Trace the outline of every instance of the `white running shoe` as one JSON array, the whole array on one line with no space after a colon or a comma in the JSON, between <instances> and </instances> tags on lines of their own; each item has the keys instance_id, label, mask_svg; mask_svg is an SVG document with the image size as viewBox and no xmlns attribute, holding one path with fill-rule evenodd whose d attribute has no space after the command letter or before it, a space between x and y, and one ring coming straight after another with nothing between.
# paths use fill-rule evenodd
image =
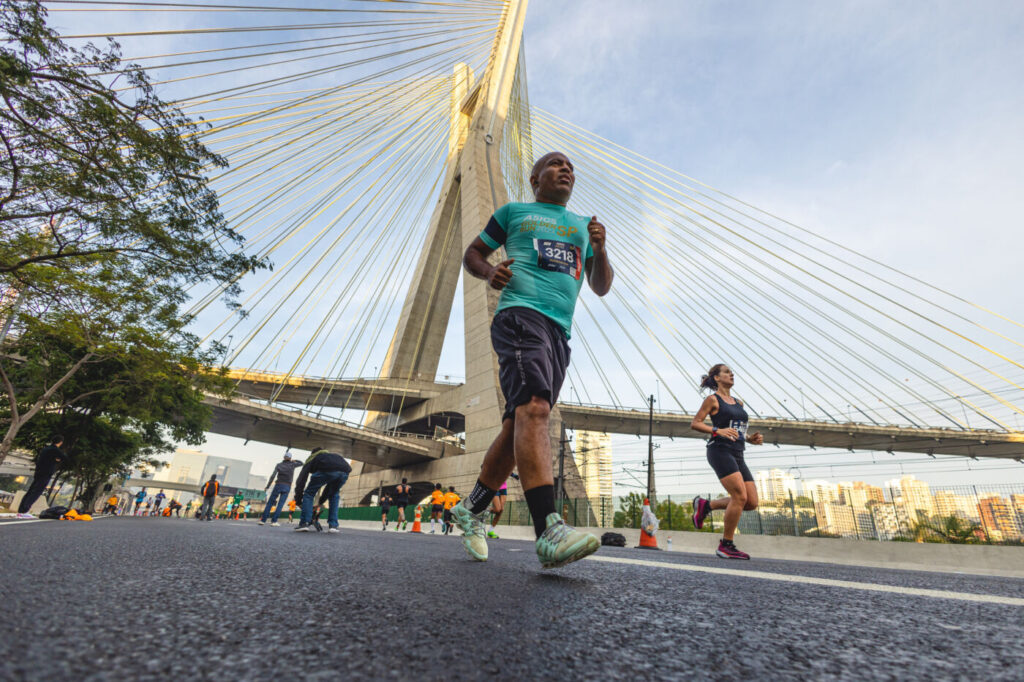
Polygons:
<instances>
[{"instance_id":1,"label":"white running shoe","mask_svg":"<svg viewBox=\"0 0 1024 682\"><path fill-rule=\"evenodd\" d=\"M258 525L262 526L266 524L265 523L265 522L261 520L257 522L257 526Z\"/></svg>"},{"instance_id":2,"label":"white running shoe","mask_svg":"<svg viewBox=\"0 0 1024 682\"><path fill-rule=\"evenodd\" d=\"M21 519L35 519L38 518L34 515L30 513L20 513L19 511L16 518Z\"/></svg>"},{"instance_id":3,"label":"white running shoe","mask_svg":"<svg viewBox=\"0 0 1024 682\"><path fill-rule=\"evenodd\" d=\"M269 524L272 527L277 527L281 525L277 522L273 522Z\"/></svg>"},{"instance_id":4,"label":"white running shoe","mask_svg":"<svg viewBox=\"0 0 1024 682\"><path fill-rule=\"evenodd\" d=\"M559 514L551 513L546 518L546 530L536 541L536 552L543 568L556 568L584 558L597 551L600 546L600 542L594 535L576 529L566 524Z\"/></svg>"},{"instance_id":5,"label":"white running shoe","mask_svg":"<svg viewBox=\"0 0 1024 682\"><path fill-rule=\"evenodd\" d=\"M337 528L335 528L331 527L333 528L329 528L327 532L335 534L340 533L340 530Z\"/></svg>"},{"instance_id":6,"label":"white running shoe","mask_svg":"<svg viewBox=\"0 0 1024 682\"><path fill-rule=\"evenodd\" d=\"M486 526L483 513L475 514L461 502L452 507L451 514L455 522L463 532L463 544L468 556L477 561L486 561L488 557L488 549L486 539Z\"/></svg>"}]
</instances>

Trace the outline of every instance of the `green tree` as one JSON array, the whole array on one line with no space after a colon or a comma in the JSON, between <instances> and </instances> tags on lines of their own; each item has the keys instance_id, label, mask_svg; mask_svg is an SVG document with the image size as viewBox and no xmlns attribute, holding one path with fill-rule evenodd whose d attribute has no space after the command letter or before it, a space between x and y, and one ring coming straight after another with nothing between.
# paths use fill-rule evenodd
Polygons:
<instances>
[{"instance_id":1,"label":"green tree","mask_svg":"<svg viewBox=\"0 0 1024 682\"><path fill-rule=\"evenodd\" d=\"M619 509L614 516L613 524L617 527L638 528L640 524L644 497L637 492L631 492L626 497L620 498Z\"/></svg>"},{"instance_id":2,"label":"green tree","mask_svg":"<svg viewBox=\"0 0 1024 682\"><path fill-rule=\"evenodd\" d=\"M201 366L187 347L175 351L166 347L154 350L151 344L141 344L129 353L119 356L109 356L86 365L55 392L53 402L58 407L44 412L23 429L16 440L17 445L36 450L46 443L51 433L62 433L65 438L64 449L72 455L71 466L63 475L76 481L75 497L90 509L103 483L114 475L127 474L132 467L144 461L155 462L159 455L172 451L176 442L201 443L210 422L210 412L204 401L207 394L224 394L230 391L231 382L219 373L201 371ZM44 341L36 340L37 345L74 355L75 350L67 350L68 341L52 338ZM208 362L213 359L202 355L200 359Z\"/></svg>"},{"instance_id":3,"label":"green tree","mask_svg":"<svg viewBox=\"0 0 1024 682\"><path fill-rule=\"evenodd\" d=\"M663 530L696 531L692 518L693 511L691 502L681 504L671 501L667 498L659 502L657 506L656 515L659 520L659 527Z\"/></svg>"},{"instance_id":4,"label":"green tree","mask_svg":"<svg viewBox=\"0 0 1024 682\"><path fill-rule=\"evenodd\" d=\"M978 541L976 533L980 530L980 525L963 519L954 515L915 522L912 530L915 539L927 542L943 542L955 544L970 544Z\"/></svg>"},{"instance_id":5,"label":"green tree","mask_svg":"<svg viewBox=\"0 0 1024 682\"><path fill-rule=\"evenodd\" d=\"M199 353L197 339L184 332L189 320L181 311L188 286L205 285L223 293L228 306L237 307L238 279L247 271L266 266L266 261L241 254L242 238L228 227L205 175L227 164L200 143L204 123L190 120L177 107L159 100L142 68L121 62L119 47L112 40L104 51L92 45L77 49L64 43L45 23L46 12L38 2L12 0L0 8L0 99L0 321L0 381L7 399L1 418L0 463L8 454L20 429L43 411L63 411L84 399L69 384L78 373L141 354L157 364L147 366L156 376L173 375L179 365L195 377L208 371L222 349L214 346L211 353ZM78 381L92 393L109 390Z\"/></svg>"}]
</instances>

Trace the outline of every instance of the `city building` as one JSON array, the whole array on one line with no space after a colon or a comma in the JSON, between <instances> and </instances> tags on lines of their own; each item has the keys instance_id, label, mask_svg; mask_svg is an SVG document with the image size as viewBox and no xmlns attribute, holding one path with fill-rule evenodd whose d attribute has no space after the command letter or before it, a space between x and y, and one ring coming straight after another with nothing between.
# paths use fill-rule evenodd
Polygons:
<instances>
[{"instance_id":1,"label":"city building","mask_svg":"<svg viewBox=\"0 0 1024 682\"><path fill-rule=\"evenodd\" d=\"M877 539L889 540L899 536L908 536L911 531L911 524L904 508L890 503L871 505L870 512Z\"/></svg>"},{"instance_id":2,"label":"city building","mask_svg":"<svg viewBox=\"0 0 1024 682\"><path fill-rule=\"evenodd\" d=\"M968 521L976 522L980 521L979 509L974 495L962 495L949 490L939 490L934 493L936 515L940 517L955 516Z\"/></svg>"},{"instance_id":3,"label":"city building","mask_svg":"<svg viewBox=\"0 0 1024 682\"><path fill-rule=\"evenodd\" d=\"M909 517L916 520L927 520L936 514L935 504L928 484L922 481L917 480L914 475L909 475L889 481L886 486L891 490L895 502L905 508Z\"/></svg>"},{"instance_id":4,"label":"city building","mask_svg":"<svg viewBox=\"0 0 1024 682\"><path fill-rule=\"evenodd\" d=\"M1017 517L1008 501L996 493L981 493L978 505L981 514L983 531L993 540L997 541L1021 539L1022 533Z\"/></svg>"},{"instance_id":5,"label":"city building","mask_svg":"<svg viewBox=\"0 0 1024 682\"><path fill-rule=\"evenodd\" d=\"M597 518L601 526L612 525L614 510L612 498L612 452L610 436L606 433L585 431L575 431L575 439L574 456L585 490L595 514L599 517L603 515L608 518Z\"/></svg>"},{"instance_id":6,"label":"city building","mask_svg":"<svg viewBox=\"0 0 1024 682\"><path fill-rule=\"evenodd\" d=\"M819 530L844 537L851 537L869 539L875 539L875 528L870 510L862 506L860 508L841 502L822 502L815 505L815 510L818 518Z\"/></svg>"},{"instance_id":7,"label":"city building","mask_svg":"<svg viewBox=\"0 0 1024 682\"><path fill-rule=\"evenodd\" d=\"M160 483L173 483L194 486L197 494L200 486L215 473L222 485L238 488L250 488L250 476L252 463L248 461L210 455L197 450L177 449L169 463L154 470L147 468L133 471L132 478L147 478L152 480L152 486L159 487ZM166 492L171 498L186 502L193 498L193 493L185 491L171 491ZM262 489L266 482L266 477L254 477L264 482L257 489Z\"/></svg>"},{"instance_id":8,"label":"city building","mask_svg":"<svg viewBox=\"0 0 1024 682\"><path fill-rule=\"evenodd\" d=\"M815 503L822 502L831 502L840 500L840 490L838 485L822 480L809 480L803 482L803 488L804 494L812 499Z\"/></svg>"},{"instance_id":9,"label":"city building","mask_svg":"<svg viewBox=\"0 0 1024 682\"><path fill-rule=\"evenodd\" d=\"M756 489L761 500L769 502L788 501L791 494L795 497L797 495L796 484L794 476L779 469L772 469L768 471L758 471L754 474Z\"/></svg>"}]
</instances>

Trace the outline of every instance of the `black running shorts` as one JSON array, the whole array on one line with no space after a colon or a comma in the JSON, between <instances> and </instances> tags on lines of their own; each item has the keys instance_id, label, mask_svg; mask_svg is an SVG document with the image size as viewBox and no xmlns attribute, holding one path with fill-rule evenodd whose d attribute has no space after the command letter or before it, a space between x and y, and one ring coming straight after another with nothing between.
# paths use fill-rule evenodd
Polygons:
<instances>
[{"instance_id":1,"label":"black running shorts","mask_svg":"<svg viewBox=\"0 0 1024 682\"><path fill-rule=\"evenodd\" d=\"M556 402L570 361L570 351L566 337L560 326L548 317L532 309L520 307L502 309L495 315L491 327L492 344L499 361L499 381L506 403L502 421L514 418L516 407L527 404L535 396L546 399L552 407Z\"/></svg>"},{"instance_id":2,"label":"black running shorts","mask_svg":"<svg viewBox=\"0 0 1024 682\"><path fill-rule=\"evenodd\" d=\"M707 447L707 458L719 480L739 471L742 475L743 481L753 482L754 478L745 462L742 451L738 451L721 445L714 444Z\"/></svg>"},{"instance_id":3,"label":"black running shorts","mask_svg":"<svg viewBox=\"0 0 1024 682\"><path fill-rule=\"evenodd\" d=\"M409 505L409 500L406 498L399 498L396 502L395 506L400 507L405 507Z\"/></svg>"},{"instance_id":4,"label":"black running shorts","mask_svg":"<svg viewBox=\"0 0 1024 682\"><path fill-rule=\"evenodd\" d=\"M432 513L439 513L443 511L443 506L441 505L435 504L433 505L432 506Z\"/></svg>"}]
</instances>

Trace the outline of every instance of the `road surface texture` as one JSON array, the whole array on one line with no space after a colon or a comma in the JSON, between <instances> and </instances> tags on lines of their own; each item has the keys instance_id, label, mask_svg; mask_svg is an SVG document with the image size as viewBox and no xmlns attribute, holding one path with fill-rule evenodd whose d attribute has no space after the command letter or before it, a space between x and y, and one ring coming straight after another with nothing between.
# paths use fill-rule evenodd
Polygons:
<instances>
[{"instance_id":1,"label":"road surface texture","mask_svg":"<svg viewBox=\"0 0 1024 682\"><path fill-rule=\"evenodd\" d=\"M954 679L1019 680L1024 678L1024 580L766 560L726 561L710 556L604 547L594 558L560 569L542 571L528 541L493 540L488 563L469 562L458 538L343 529L339 535L294 533L290 525L258 527L254 522L204 522L158 518L114 518L85 522L0 523L0 603L5 631L0 639L0 680L208 679L213 680L350 680L575 679Z\"/></svg>"}]
</instances>

